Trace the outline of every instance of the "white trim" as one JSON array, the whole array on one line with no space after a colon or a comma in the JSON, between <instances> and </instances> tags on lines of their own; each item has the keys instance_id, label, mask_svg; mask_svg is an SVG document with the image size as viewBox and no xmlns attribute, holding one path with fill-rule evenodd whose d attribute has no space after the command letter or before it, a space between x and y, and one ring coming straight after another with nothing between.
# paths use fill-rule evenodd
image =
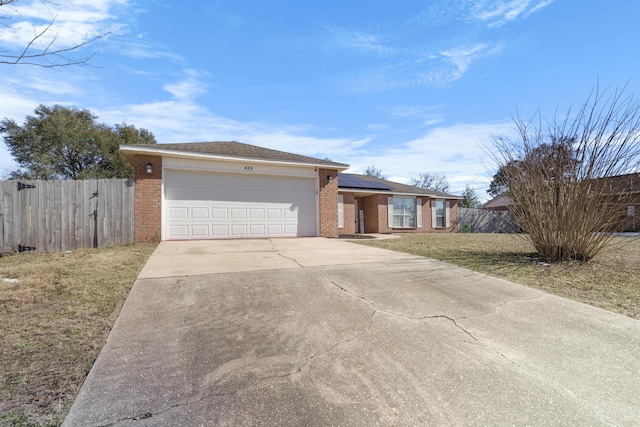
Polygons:
<instances>
[{"instance_id":1,"label":"white trim","mask_svg":"<svg viewBox=\"0 0 640 427\"><path fill-rule=\"evenodd\" d=\"M394 204L393 197L389 197L388 200L388 207L387 211L388 221L388 228L394 228L394 223L393 219L394 213Z\"/></svg>"},{"instance_id":2,"label":"white trim","mask_svg":"<svg viewBox=\"0 0 640 427\"><path fill-rule=\"evenodd\" d=\"M320 205L320 182L319 177L316 173L315 182L315 193L316 215L316 236L320 236L321 230L321 219L320 214L321 216Z\"/></svg>"},{"instance_id":3,"label":"white trim","mask_svg":"<svg viewBox=\"0 0 640 427\"><path fill-rule=\"evenodd\" d=\"M422 199L418 198L416 198L416 227L418 228L422 228Z\"/></svg>"},{"instance_id":4,"label":"white trim","mask_svg":"<svg viewBox=\"0 0 640 427\"><path fill-rule=\"evenodd\" d=\"M344 199L343 195L338 195L338 227L339 229L344 228Z\"/></svg>"},{"instance_id":5,"label":"white trim","mask_svg":"<svg viewBox=\"0 0 640 427\"><path fill-rule=\"evenodd\" d=\"M166 206L165 197L165 168L163 165L161 173L161 241L166 241L165 228L166 214L165 210Z\"/></svg>"},{"instance_id":6,"label":"white trim","mask_svg":"<svg viewBox=\"0 0 640 427\"><path fill-rule=\"evenodd\" d=\"M430 204L431 206L432 226L433 229L439 228L437 226L437 220L436 209L437 209L436 205L437 199L433 199Z\"/></svg>"},{"instance_id":7,"label":"white trim","mask_svg":"<svg viewBox=\"0 0 640 427\"><path fill-rule=\"evenodd\" d=\"M450 202L451 201L447 200L445 202L445 226L448 227L446 228L451 227L450 214Z\"/></svg>"}]
</instances>

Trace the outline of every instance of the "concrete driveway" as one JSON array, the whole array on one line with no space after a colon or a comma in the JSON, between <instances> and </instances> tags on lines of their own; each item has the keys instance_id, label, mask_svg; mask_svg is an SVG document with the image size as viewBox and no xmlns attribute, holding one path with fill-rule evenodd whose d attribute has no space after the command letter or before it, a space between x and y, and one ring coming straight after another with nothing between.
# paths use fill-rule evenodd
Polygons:
<instances>
[{"instance_id":1,"label":"concrete driveway","mask_svg":"<svg viewBox=\"0 0 640 427\"><path fill-rule=\"evenodd\" d=\"M353 244L342 240L302 239L252 240L161 243L140 274L105 345L80 392L63 426L208 426L212 425L291 426L542 425L623 426L640 425L640 322L437 261Z\"/></svg>"}]
</instances>

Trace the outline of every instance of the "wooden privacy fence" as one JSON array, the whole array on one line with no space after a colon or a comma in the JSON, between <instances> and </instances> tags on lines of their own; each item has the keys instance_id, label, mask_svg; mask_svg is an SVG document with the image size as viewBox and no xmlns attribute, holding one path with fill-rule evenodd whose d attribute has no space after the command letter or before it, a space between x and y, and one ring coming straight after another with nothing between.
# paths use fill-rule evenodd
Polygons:
<instances>
[{"instance_id":1,"label":"wooden privacy fence","mask_svg":"<svg viewBox=\"0 0 640 427\"><path fill-rule=\"evenodd\" d=\"M33 250L45 252L60 251L128 244L134 242L134 185L132 179L103 179L99 180L16 181L18 180L0 181L0 252Z\"/></svg>"},{"instance_id":2,"label":"wooden privacy fence","mask_svg":"<svg viewBox=\"0 0 640 427\"><path fill-rule=\"evenodd\" d=\"M458 213L458 221L459 231L463 231L463 227L468 226L470 232L477 233L519 233L520 229L515 222L510 212L506 211L500 211L483 209L459 208Z\"/></svg>"}]
</instances>

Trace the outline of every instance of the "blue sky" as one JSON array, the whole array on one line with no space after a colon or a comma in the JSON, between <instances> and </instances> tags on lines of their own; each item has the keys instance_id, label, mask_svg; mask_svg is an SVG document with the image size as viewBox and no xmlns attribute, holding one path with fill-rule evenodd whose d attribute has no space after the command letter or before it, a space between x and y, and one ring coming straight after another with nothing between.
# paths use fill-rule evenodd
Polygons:
<instances>
[{"instance_id":1,"label":"blue sky","mask_svg":"<svg viewBox=\"0 0 640 427\"><path fill-rule=\"evenodd\" d=\"M469 183L483 199L494 168L486 151L492 135L512 132L512 114L530 117L539 109L548 116L584 101L595 84L614 87L628 84L627 93L640 95L640 58L638 54L640 2L629 0L610 2L575 0L471 0L337 1L307 2L288 0L205 1L115 0L21 0L13 6L11 26L0 29L0 48L13 51L33 34L33 28L56 16L52 31L61 47L79 42L88 36L109 30L113 33L103 42L92 45L85 53L100 49L88 66L50 69L36 67L0 65L0 118L11 118L20 123L40 104L59 104L91 109L100 121L111 125L122 122L149 129L161 143L233 140L350 164L355 174L374 164L390 179L406 182L423 171L447 175L453 193L461 193ZM15 168L3 144L0 150L0 172Z\"/></svg>"}]
</instances>

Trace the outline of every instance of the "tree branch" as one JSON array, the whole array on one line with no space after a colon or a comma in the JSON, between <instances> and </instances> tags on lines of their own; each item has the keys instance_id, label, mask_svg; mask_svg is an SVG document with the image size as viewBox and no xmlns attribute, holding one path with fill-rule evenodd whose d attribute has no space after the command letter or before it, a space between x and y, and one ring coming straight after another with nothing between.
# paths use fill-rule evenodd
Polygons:
<instances>
[{"instance_id":1,"label":"tree branch","mask_svg":"<svg viewBox=\"0 0 640 427\"><path fill-rule=\"evenodd\" d=\"M41 49L36 47L37 42L44 41L45 36L51 33L56 18L55 15L42 30L38 31L34 30L34 35L21 50L21 51L15 54L11 54L9 49L0 50L0 65L28 65L46 68L64 67L74 65L83 65L88 63L100 50L97 50L88 55L84 56L76 57L72 54L110 35L112 31L107 31L99 34L93 37L88 37L83 41L68 47L57 48L55 45L58 38L56 33ZM16 3L20 0L0 0L0 7ZM4 19L12 19L15 14L8 14L0 17Z\"/></svg>"}]
</instances>

